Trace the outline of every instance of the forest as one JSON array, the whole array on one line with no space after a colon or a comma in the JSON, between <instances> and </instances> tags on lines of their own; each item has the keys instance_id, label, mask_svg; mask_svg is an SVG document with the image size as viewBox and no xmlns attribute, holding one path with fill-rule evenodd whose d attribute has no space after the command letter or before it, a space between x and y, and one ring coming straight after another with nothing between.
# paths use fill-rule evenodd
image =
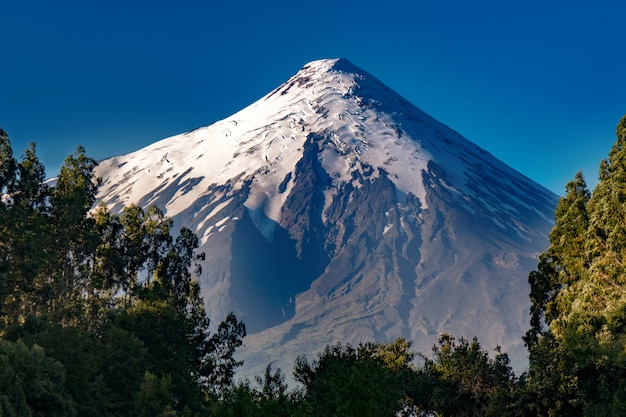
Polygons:
<instances>
[{"instance_id":1,"label":"forest","mask_svg":"<svg viewBox=\"0 0 626 417\"><path fill-rule=\"evenodd\" d=\"M529 367L519 376L513 372L506 352L485 350L476 338L469 340L444 333L429 353L414 352L408 340L330 345L314 358L299 356L292 370L275 369L271 362L253 381L234 378L239 365L234 354L246 335L245 324L231 314L215 325L208 318L196 279L204 253L198 253L199 240L190 229L173 230L173 224L157 207L129 206L116 215L95 202L100 180L94 176L95 161L80 147L64 161L55 183L46 182L44 167L38 158L33 143L16 159L7 133L0 128L0 417L61 416L354 416L626 416L626 116L617 125L616 140L606 159L600 162L598 185L590 192L580 172L568 183L555 211L549 246L539 257L537 267L529 276L530 327L523 340L529 352ZM287 386L285 372L292 372L297 386Z\"/></svg>"}]
</instances>

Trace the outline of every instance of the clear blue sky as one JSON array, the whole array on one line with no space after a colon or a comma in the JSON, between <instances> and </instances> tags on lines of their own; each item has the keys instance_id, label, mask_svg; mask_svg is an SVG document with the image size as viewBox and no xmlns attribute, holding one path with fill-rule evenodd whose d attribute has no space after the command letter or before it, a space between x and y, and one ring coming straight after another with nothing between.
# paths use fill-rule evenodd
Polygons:
<instances>
[{"instance_id":1,"label":"clear blue sky","mask_svg":"<svg viewBox=\"0 0 626 417\"><path fill-rule=\"evenodd\" d=\"M99 159L136 150L157 140L217 121L243 108L282 83L310 60L343 57L376 76L404 97L522 173L559 194L579 169L593 186L600 160L606 156L614 140L615 125L626 112L626 1L486 1L482 0L344 1L160 1L88 1L0 0L0 124L10 135L16 156L33 140L50 176L56 173L63 159L81 143L90 155Z\"/></svg>"}]
</instances>

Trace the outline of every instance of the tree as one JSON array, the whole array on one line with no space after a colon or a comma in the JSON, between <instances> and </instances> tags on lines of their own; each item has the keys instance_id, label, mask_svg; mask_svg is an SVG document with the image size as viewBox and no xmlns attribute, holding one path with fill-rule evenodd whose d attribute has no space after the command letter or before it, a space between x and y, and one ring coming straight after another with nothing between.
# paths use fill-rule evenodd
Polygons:
<instances>
[{"instance_id":1,"label":"tree","mask_svg":"<svg viewBox=\"0 0 626 417\"><path fill-rule=\"evenodd\" d=\"M158 409L165 414L204 411L208 396L224 392L233 382L234 369L242 363L233 357L245 333L245 326L231 314L217 328L215 335L211 332L196 276L200 274L199 262L204 259L204 254L196 254L200 242L190 229L183 228L176 236L172 235L172 222L156 207L129 206L119 214L113 214L102 205L93 210L100 180L94 177L95 161L80 147L66 159L54 187L50 188L44 180L44 168L37 158L34 144L30 145L21 161L15 162L6 132L0 130L0 286L0 337L16 343L20 340L32 349L37 345L45 348L48 355L64 367L65 381L55 380L72 397L78 415L93 416L126 415L131 409L139 413L151 412L146 405L152 396L167 393L166 405Z\"/></svg>"},{"instance_id":2,"label":"tree","mask_svg":"<svg viewBox=\"0 0 626 417\"><path fill-rule=\"evenodd\" d=\"M8 297L13 285L13 278L9 274L11 259L10 255L11 247L9 238L11 231L11 223L9 219L9 212L11 204L11 198L9 192L14 186L16 171L16 163L7 133L0 128L0 237L0 274L0 329L2 329L2 323L6 323L10 314L7 310L9 301Z\"/></svg>"},{"instance_id":3,"label":"tree","mask_svg":"<svg viewBox=\"0 0 626 417\"><path fill-rule=\"evenodd\" d=\"M560 307L557 301L557 295L569 287L576 286L585 275L590 263L587 253L585 238L589 227L589 215L586 207L591 197L581 172L578 172L574 180L566 184L566 196L560 199L555 212L555 225L549 235L551 244L547 251L541 255L538 270L531 273L529 279L531 286L531 329L526 336L527 343L532 345L560 313Z\"/></svg>"},{"instance_id":4,"label":"tree","mask_svg":"<svg viewBox=\"0 0 626 417\"><path fill-rule=\"evenodd\" d=\"M187 404L201 401L202 392L194 376L195 369L198 364L196 349L188 335L190 331L189 324L182 315L166 302L139 302L121 314L118 320L119 326L137 337L142 342L146 349L146 370L158 378L168 377L172 385L174 404Z\"/></svg>"},{"instance_id":5,"label":"tree","mask_svg":"<svg viewBox=\"0 0 626 417\"><path fill-rule=\"evenodd\" d=\"M20 341L14 343L0 339L0 415L23 417L49 416L54 417L76 416L73 400L65 390L64 380L65 376L63 366L55 360L46 357L43 349L36 345L30 348Z\"/></svg>"},{"instance_id":6,"label":"tree","mask_svg":"<svg viewBox=\"0 0 626 417\"><path fill-rule=\"evenodd\" d=\"M388 349L379 345L363 346L358 350L349 345L336 344L325 349L314 362L310 362L304 357L298 357L294 374L296 380L304 386L304 401L308 407L309 415L318 416L338 415L347 416L394 416L405 409L406 391L405 376L398 368L385 366L385 353ZM400 356L411 356L408 352ZM398 362L389 361L394 364Z\"/></svg>"},{"instance_id":7,"label":"tree","mask_svg":"<svg viewBox=\"0 0 626 417\"><path fill-rule=\"evenodd\" d=\"M45 349L46 355L62 364L65 370L65 379L63 387L72 398L78 415L85 416L101 417L110 415L108 399L110 392L102 377L102 369L105 364L101 348L100 340L95 334L73 326L63 326L52 322L46 317L36 317L31 315L27 317L24 324L11 326L4 335L5 340L16 342L22 341L29 347L40 346ZM137 353L128 350L129 355Z\"/></svg>"},{"instance_id":8,"label":"tree","mask_svg":"<svg viewBox=\"0 0 626 417\"><path fill-rule=\"evenodd\" d=\"M8 135L4 130L0 128L0 195L3 197L8 194L12 187L15 180L16 162L13 156L13 152ZM0 204L5 205L6 203L3 198L1 201L0 199Z\"/></svg>"},{"instance_id":9,"label":"tree","mask_svg":"<svg viewBox=\"0 0 626 417\"><path fill-rule=\"evenodd\" d=\"M170 375L166 375L160 378L150 372L146 372L141 387L136 405L137 413L138 417L163 417L176 415L173 409L174 399L172 381Z\"/></svg>"},{"instance_id":10,"label":"tree","mask_svg":"<svg viewBox=\"0 0 626 417\"><path fill-rule=\"evenodd\" d=\"M99 237L96 233L93 216L88 215L95 202L97 190L101 180L96 178L93 172L97 164L95 160L86 156L84 148L78 146L74 155L67 156L59 173L56 184L52 190L50 208L51 234L55 243L51 248L55 262L49 274L53 290L50 301L52 313L56 315L60 321L75 324L89 325L100 308L91 304L95 299L95 289L91 284L91 272L93 268L93 255L99 242ZM85 293L91 293L89 298Z\"/></svg>"},{"instance_id":11,"label":"tree","mask_svg":"<svg viewBox=\"0 0 626 417\"><path fill-rule=\"evenodd\" d=\"M411 342L402 337L398 337L394 342L389 343L367 342L358 346L357 353L359 357L367 358L371 358L381 363L384 367L393 371L400 372L410 369L415 353L411 351Z\"/></svg>"},{"instance_id":12,"label":"tree","mask_svg":"<svg viewBox=\"0 0 626 417\"><path fill-rule=\"evenodd\" d=\"M249 381L243 381L229 388L223 393L223 398L212 402L208 416L215 417L260 417L264 416L281 417L294 417L296 414L265 413L261 403L262 399L254 388L252 388Z\"/></svg>"},{"instance_id":13,"label":"tree","mask_svg":"<svg viewBox=\"0 0 626 417\"><path fill-rule=\"evenodd\" d=\"M420 396L414 399L425 412L435 412L443 416L491 416L506 415L506 409L514 390L516 378L510 366L508 356L497 348L495 358L491 360L487 352L483 350L475 337L471 342L461 337L458 342L452 335L442 334L437 345L433 347L433 358L424 358L425 363L418 373L422 376L422 391L416 390Z\"/></svg>"},{"instance_id":14,"label":"tree","mask_svg":"<svg viewBox=\"0 0 626 417\"><path fill-rule=\"evenodd\" d=\"M220 397L224 390L232 384L234 376L235 369L243 364L243 361L238 361L234 359L235 350L243 344L242 339L246 334L246 329L244 323L236 319L235 315L231 312L227 317L218 327L217 332L210 337L204 346L203 355L203 361L200 368L203 384L214 394Z\"/></svg>"},{"instance_id":15,"label":"tree","mask_svg":"<svg viewBox=\"0 0 626 417\"><path fill-rule=\"evenodd\" d=\"M298 393L291 393L287 391L284 375L280 369L273 371L271 361L266 367L263 376L256 376L257 388L253 387L248 380L242 381L237 384L226 389L221 400L213 404L210 415L222 417L232 416L237 417L260 417L264 416L281 417L292 417L300 415L304 415Z\"/></svg>"},{"instance_id":16,"label":"tree","mask_svg":"<svg viewBox=\"0 0 626 417\"><path fill-rule=\"evenodd\" d=\"M555 213L555 225L550 234L550 246L540 257L539 268L528 276L531 287L531 328L525 338L530 354L528 385L537 393L534 412L544 415L608 415L626 405L626 354L626 237L626 117L617 125L617 139L610 152L608 161L602 161L600 168L600 181L591 195L580 173L566 186L566 196L560 200Z\"/></svg>"},{"instance_id":17,"label":"tree","mask_svg":"<svg viewBox=\"0 0 626 417\"><path fill-rule=\"evenodd\" d=\"M2 234L0 246L0 307L3 328L22 319L28 314L37 313L45 309L46 279L46 261L50 259L46 255L50 226L48 219L48 204L49 188L44 182L44 167L37 158L35 144L31 143L25 151L24 157L17 163L13 160L9 142L5 133L0 144L3 161L2 181L4 182L2 192L2 202L0 206L0 230Z\"/></svg>"}]
</instances>

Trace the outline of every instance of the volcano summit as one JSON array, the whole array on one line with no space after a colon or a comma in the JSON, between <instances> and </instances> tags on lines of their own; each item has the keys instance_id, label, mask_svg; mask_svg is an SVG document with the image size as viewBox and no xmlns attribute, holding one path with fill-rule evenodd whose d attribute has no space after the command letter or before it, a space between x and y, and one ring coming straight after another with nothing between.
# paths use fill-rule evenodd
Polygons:
<instances>
[{"instance_id":1,"label":"volcano summit","mask_svg":"<svg viewBox=\"0 0 626 417\"><path fill-rule=\"evenodd\" d=\"M258 375L268 360L278 360L277 366L289 373L297 354L309 354L330 343L410 338L419 352L428 353L442 331L470 338L476 334L485 349L501 345L517 366L523 366L525 356L521 338L529 323L528 274L537 264L537 255L547 247L557 197L414 106L369 74L343 59L310 62L288 81L248 107L217 123L160 141L138 151L102 161L95 173L104 179L99 198L115 211L130 203L159 206L178 226L187 226L197 233L207 257L199 280L209 316L218 322L231 310L248 325L248 333L242 355L246 372Z\"/></svg>"}]
</instances>

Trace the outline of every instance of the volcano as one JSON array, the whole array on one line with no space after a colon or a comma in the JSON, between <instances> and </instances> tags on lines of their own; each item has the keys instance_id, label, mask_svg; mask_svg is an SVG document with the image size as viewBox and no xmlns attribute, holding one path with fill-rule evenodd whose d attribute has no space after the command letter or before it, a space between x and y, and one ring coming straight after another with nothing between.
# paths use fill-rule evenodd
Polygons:
<instances>
[{"instance_id":1,"label":"volcano","mask_svg":"<svg viewBox=\"0 0 626 417\"><path fill-rule=\"evenodd\" d=\"M104 180L98 197L114 212L131 203L158 206L179 226L186 226L197 234L206 257L199 280L209 316L217 323L231 310L246 323L248 331L240 357L245 360L243 374L258 375L271 359L289 375L297 355L314 353L332 342L389 341L401 336L413 341L415 349L427 354L442 332L471 338L475 335L487 350L499 345L510 354L514 367L525 367L526 355L521 338L529 323L528 273L536 267L538 254L547 247L557 196L519 173L413 105L365 71L344 59L312 61L286 82L243 110L214 124L162 140L135 152L101 161L95 173Z\"/></svg>"}]
</instances>

